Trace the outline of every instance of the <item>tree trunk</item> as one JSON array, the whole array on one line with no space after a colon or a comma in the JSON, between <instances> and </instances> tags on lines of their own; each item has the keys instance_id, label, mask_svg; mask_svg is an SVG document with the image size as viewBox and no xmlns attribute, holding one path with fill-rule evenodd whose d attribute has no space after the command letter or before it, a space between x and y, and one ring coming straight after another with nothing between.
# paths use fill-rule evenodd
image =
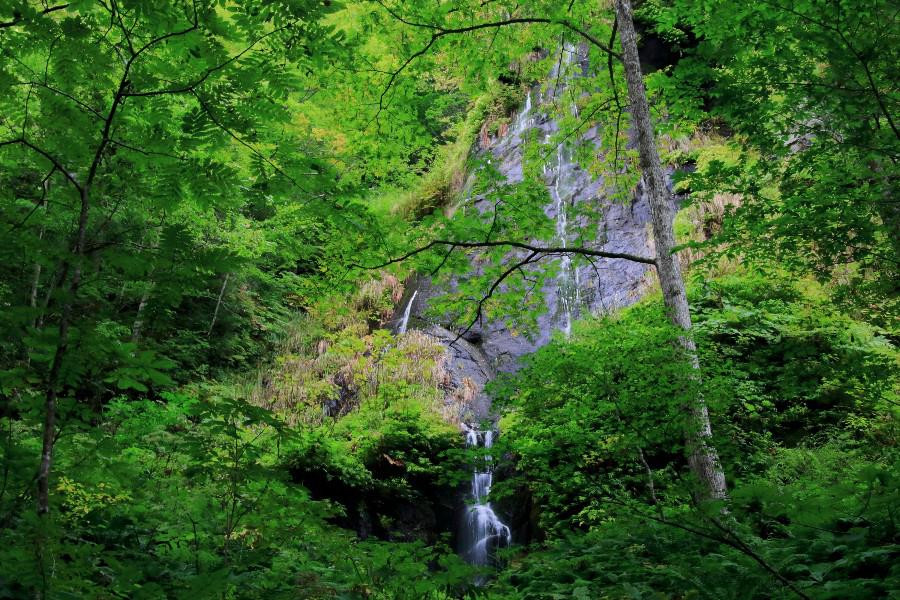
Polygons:
<instances>
[{"instance_id":1,"label":"tree trunk","mask_svg":"<svg viewBox=\"0 0 900 600\"><path fill-rule=\"evenodd\" d=\"M48 376L42 442L42 451L37 483L37 513L42 516L49 513L49 483L52 464L53 449L56 439L57 400L62 383L60 379L63 362L67 353L73 305L80 284L90 205L89 187L83 187L80 193L81 207L73 252L75 264L68 291L68 297L64 299L59 324L57 346ZM60 277L61 282L65 281L69 266L65 262Z\"/></svg>"},{"instance_id":2,"label":"tree trunk","mask_svg":"<svg viewBox=\"0 0 900 600\"><path fill-rule=\"evenodd\" d=\"M37 300L40 283L42 268L40 263L36 260L33 267L32 286L30 296L29 306L36 311L37 307ZM38 240L42 240L44 231L42 227ZM36 317L31 325L35 327L37 326L37 319Z\"/></svg>"},{"instance_id":3,"label":"tree trunk","mask_svg":"<svg viewBox=\"0 0 900 600\"><path fill-rule=\"evenodd\" d=\"M685 332L679 341L694 369L699 369L699 361L691 333L692 325L686 293L678 258L672 251L675 246L673 227L674 208L658 153L640 66L630 0L616 0L616 10L633 126L637 134L640 164L644 183L649 199L656 250L657 271L668 316L671 322ZM698 397L689 408L691 418L685 432L689 463L693 472L700 482L705 496L715 499L724 499L727 494L725 478L717 453L711 442L712 433L707 408L702 398Z\"/></svg>"},{"instance_id":4,"label":"tree trunk","mask_svg":"<svg viewBox=\"0 0 900 600\"><path fill-rule=\"evenodd\" d=\"M230 273L226 273L222 286L221 286L217 301L212 318L207 335L207 337L210 337L215 326L220 309L226 289L230 277Z\"/></svg>"},{"instance_id":5,"label":"tree trunk","mask_svg":"<svg viewBox=\"0 0 900 600\"><path fill-rule=\"evenodd\" d=\"M155 286L154 281L149 281L142 295L138 306L135 319L133 323L131 341L136 344L140 341L140 339L144 323L144 318L143 314L150 297L151 292Z\"/></svg>"},{"instance_id":6,"label":"tree trunk","mask_svg":"<svg viewBox=\"0 0 900 600\"><path fill-rule=\"evenodd\" d=\"M42 268L39 260L35 260L33 268L32 287L30 297L30 306L35 312L37 308L37 300L40 284ZM47 210L47 196L49 192L50 184L49 178L43 182L43 194L40 202L39 207L44 209L45 215ZM37 240L42 241L45 233L46 224L42 222ZM37 326L38 319L35 317L32 323L33 328Z\"/></svg>"},{"instance_id":7,"label":"tree trunk","mask_svg":"<svg viewBox=\"0 0 900 600\"><path fill-rule=\"evenodd\" d=\"M139 343L144 324L144 312L155 287L154 277L156 266L154 258L151 268L148 274L146 286L141 296L132 328L132 335L131 342ZM150 251L155 252L158 248L160 241L159 236L154 236L153 240L150 244Z\"/></svg>"}]
</instances>

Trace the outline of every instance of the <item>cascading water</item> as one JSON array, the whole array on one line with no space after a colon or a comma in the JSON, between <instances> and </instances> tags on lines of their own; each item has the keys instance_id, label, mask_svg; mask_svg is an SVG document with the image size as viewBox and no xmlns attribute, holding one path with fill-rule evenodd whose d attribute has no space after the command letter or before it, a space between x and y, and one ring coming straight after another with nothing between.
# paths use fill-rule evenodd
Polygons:
<instances>
[{"instance_id":1,"label":"cascading water","mask_svg":"<svg viewBox=\"0 0 900 600\"><path fill-rule=\"evenodd\" d=\"M528 145L537 143L544 154L543 178L549 197L543 211L555 224L552 239L534 241L569 248L588 240L597 250L644 255L649 253L647 234L650 212L646 196L639 191L630 203L613 202L603 179L580 167L572 149L573 143L600 148L600 128L593 126L575 133L563 131L548 104L568 106L573 116L579 118L570 83L586 70L587 51L565 44L557 58L548 84L530 88L510 127L481 140L481 154L512 186L524 181L527 175L526 157L532 155ZM468 422L491 419L491 402L482 389L497 373L513 371L520 366L519 358L550 342L554 331L570 332L574 321L582 315L604 313L638 300L645 291L647 265L617 258L587 263L562 254L555 259L556 273L534 292L542 295L547 309L537 316L534 336L523 336L504 319L479 321L462 339L442 322L426 324L424 330L447 346L448 402L456 402L456 389L474 397L459 418ZM492 565L497 550L511 544L511 529L499 519L488 499L493 476L489 459L480 459L474 471L459 524L458 552L466 561L478 565ZM429 299L444 291L439 287L424 287L400 308L396 331L405 332L413 315L425 307ZM490 448L496 433L467 429L466 444L473 448ZM478 172L471 173L467 179L465 196L476 211L491 204L470 193ZM512 523L521 523L525 517L515 503L501 507ZM414 326L428 321L414 318ZM522 532L523 541L529 540L527 530Z\"/></svg>"},{"instance_id":2,"label":"cascading water","mask_svg":"<svg viewBox=\"0 0 900 600\"><path fill-rule=\"evenodd\" d=\"M573 203L579 177L577 163L573 161L564 141L556 145L555 159L552 164L545 164L544 171L553 205L547 209L555 218L557 242L562 249L567 247L569 238L568 221L568 206ZM571 334L572 320L578 316L578 311L581 300L581 287L580 274L577 268L573 269L570 255L564 253L560 259L560 265L557 277L558 313L560 328L567 337ZM574 46L567 44L563 47L560 59L554 69L552 76L557 82L553 96L558 97L570 75L568 71L576 54ZM578 115L577 106L573 102L572 109L574 116ZM544 138L545 145L550 143L550 132Z\"/></svg>"},{"instance_id":3,"label":"cascading water","mask_svg":"<svg viewBox=\"0 0 900 600\"><path fill-rule=\"evenodd\" d=\"M408 303L407 304L397 330L397 333L401 334L406 333L411 313L416 297L418 293L418 289L415 289Z\"/></svg>"},{"instance_id":4,"label":"cascading water","mask_svg":"<svg viewBox=\"0 0 900 600\"><path fill-rule=\"evenodd\" d=\"M472 564L483 566L490 565L497 549L508 546L511 541L511 529L499 519L488 500L493 478L490 455L485 455L480 468L474 468L470 497L464 520L460 546L461 555ZM557 241L560 247L567 248L569 241L568 205L574 203L582 174L564 143L558 143L554 152L551 145L551 130L540 128L544 132L543 143L553 157L544 164L544 175L552 201L546 209L548 215L555 219ZM573 266L570 255L564 254L559 259L559 270L556 280L556 323L566 336L570 335L573 321L578 316L577 312L581 301L581 279L578 269ZM534 115L533 96L536 90L529 90L522 108L514 122L511 138L521 138L528 130L537 128L540 121L546 122L546 116ZM558 98L569 76L569 68L576 54L574 46L566 45L552 75L558 84L546 94L548 99ZM494 432L469 429L466 436L467 447L492 448ZM544 96L537 88L537 110L539 110ZM577 117L577 106L572 108Z\"/></svg>"},{"instance_id":5,"label":"cascading water","mask_svg":"<svg viewBox=\"0 0 900 600\"><path fill-rule=\"evenodd\" d=\"M463 557L471 564L482 566L489 565L495 552L498 548L510 546L511 538L511 530L497 516L487 499L490 493L493 478L490 455L484 455L481 471L477 466L473 473L471 491L471 505L466 507L466 511L461 539L460 550ZM477 447L492 448L494 432L489 430L482 432L471 429L467 432L466 441L467 447L475 448Z\"/></svg>"},{"instance_id":6,"label":"cascading water","mask_svg":"<svg viewBox=\"0 0 900 600\"><path fill-rule=\"evenodd\" d=\"M530 89L526 97L524 106L522 110L517 116L514 124L513 131L513 135L520 135L532 125L532 120L530 116L532 107L532 94Z\"/></svg>"},{"instance_id":7,"label":"cascading water","mask_svg":"<svg viewBox=\"0 0 900 600\"><path fill-rule=\"evenodd\" d=\"M547 172L553 183L550 187L550 192L553 203L552 210L555 214L557 240L561 248L566 248L568 244L569 233L568 228L568 201L571 197L573 162L568 159L564 144L558 144L555 163ZM573 318L577 317L577 312L580 301L580 278L578 270L572 268L571 258L567 253L560 257L560 266L557 278L557 293L559 297L559 307L561 327L566 336L570 335Z\"/></svg>"}]
</instances>

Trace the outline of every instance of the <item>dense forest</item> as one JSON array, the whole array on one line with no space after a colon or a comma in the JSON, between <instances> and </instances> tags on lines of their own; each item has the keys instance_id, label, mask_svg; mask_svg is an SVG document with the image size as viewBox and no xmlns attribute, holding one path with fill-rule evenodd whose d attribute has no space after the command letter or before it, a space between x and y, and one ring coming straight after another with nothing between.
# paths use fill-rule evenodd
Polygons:
<instances>
[{"instance_id":1,"label":"dense forest","mask_svg":"<svg viewBox=\"0 0 900 600\"><path fill-rule=\"evenodd\" d=\"M790 599L900 598L900 35L897 3L878 0L0 0L0 599L95 599Z\"/></svg>"}]
</instances>

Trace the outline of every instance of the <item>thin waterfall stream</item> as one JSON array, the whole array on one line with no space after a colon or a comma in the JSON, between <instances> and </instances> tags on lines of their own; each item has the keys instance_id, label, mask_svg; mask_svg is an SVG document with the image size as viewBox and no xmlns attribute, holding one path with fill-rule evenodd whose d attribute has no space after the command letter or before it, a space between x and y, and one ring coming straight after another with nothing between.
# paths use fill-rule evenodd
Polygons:
<instances>
[{"instance_id":1,"label":"thin waterfall stream","mask_svg":"<svg viewBox=\"0 0 900 600\"><path fill-rule=\"evenodd\" d=\"M561 248L568 247L569 232L568 227L568 201L571 197L572 163L568 157L563 143L557 146L555 165L545 171L553 182L550 189L555 215L557 240ZM571 257L567 254L563 254L560 258L560 265L557 277L557 292L559 296L559 307L561 323L561 329L567 337L571 334L573 318L577 318L577 313L580 302L580 277L577 269L573 269Z\"/></svg>"},{"instance_id":2,"label":"thin waterfall stream","mask_svg":"<svg viewBox=\"0 0 900 600\"><path fill-rule=\"evenodd\" d=\"M406 333L411 313L416 297L418 293L418 288L413 293L405 308L402 318L399 325L397 329L397 333L401 334Z\"/></svg>"},{"instance_id":3,"label":"thin waterfall stream","mask_svg":"<svg viewBox=\"0 0 900 600\"><path fill-rule=\"evenodd\" d=\"M554 163L543 165L552 202L551 212L555 217L557 240L561 248L567 248L569 240L569 228L568 209L575 195L578 180L577 163L573 160L564 140L556 145ZM579 270L573 267L570 255L564 253L559 260L560 264L557 278L558 310L561 329L566 337L570 337L573 319L578 317L578 311L581 300L581 284ZM560 97L571 75L569 71L576 53L575 46L566 43L562 48L560 59L552 75L557 81L553 96ZM576 118L578 115L577 104L573 102L571 110ZM547 131L544 140L545 145L550 143L551 136Z\"/></svg>"},{"instance_id":4,"label":"thin waterfall stream","mask_svg":"<svg viewBox=\"0 0 900 600\"><path fill-rule=\"evenodd\" d=\"M530 89L526 96L525 103L522 111L517 115L512 133L515 135L520 135L532 125L530 115L532 107L532 98L531 91Z\"/></svg>"}]
</instances>

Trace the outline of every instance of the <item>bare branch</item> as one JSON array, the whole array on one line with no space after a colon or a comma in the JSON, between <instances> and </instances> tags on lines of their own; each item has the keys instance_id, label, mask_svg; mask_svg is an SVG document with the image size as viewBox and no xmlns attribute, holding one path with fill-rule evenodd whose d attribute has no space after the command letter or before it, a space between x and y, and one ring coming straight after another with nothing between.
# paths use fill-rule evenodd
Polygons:
<instances>
[{"instance_id":1,"label":"bare branch","mask_svg":"<svg viewBox=\"0 0 900 600\"><path fill-rule=\"evenodd\" d=\"M191 91L192 95L196 98L200 106L213 123L237 142L249 150L257 157L268 165L276 172L285 178L295 187L301 191L308 194L309 190L300 185L297 181L266 156L227 127L214 115L210 107L207 105L196 91Z\"/></svg>"},{"instance_id":2,"label":"bare branch","mask_svg":"<svg viewBox=\"0 0 900 600\"><path fill-rule=\"evenodd\" d=\"M377 265L368 266L356 264L350 266L370 270L383 268L390 265L399 263L412 257L435 248L449 246L455 248L474 248L507 247L533 252L542 255L579 255L615 259L622 259L655 266L657 262L655 258L623 253L613 252L581 247L543 247L510 240L475 242L440 240L434 240L423 246L412 250L399 257L393 258Z\"/></svg>"},{"instance_id":3,"label":"bare branch","mask_svg":"<svg viewBox=\"0 0 900 600\"><path fill-rule=\"evenodd\" d=\"M610 83L614 96L615 102L620 111L622 110L615 79L612 59L613 55L608 53L608 59L607 64ZM613 22L609 44L612 48L616 37L618 25L618 19L617 15Z\"/></svg>"},{"instance_id":4,"label":"bare branch","mask_svg":"<svg viewBox=\"0 0 900 600\"><path fill-rule=\"evenodd\" d=\"M26 216L17 223L12 224L7 233L11 232L24 226L27 222L36 212L40 208L46 206L48 187L47 182L57 169L54 165L45 177L41 181L42 194L37 200L31 210L26 215Z\"/></svg>"},{"instance_id":5,"label":"bare branch","mask_svg":"<svg viewBox=\"0 0 900 600\"><path fill-rule=\"evenodd\" d=\"M133 57L136 53L131 38L131 33L125 25L122 17L121 12L116 4L115 0L111 0L111 18L115 19L118 23L129 50Z\"/></svg>"},{"instance_id":6,"label":"bare branch","mask_svg":"<svg viewBox=\"0 0 900 600\"><path fill-rule=\"evenodd\" d=\"M6 28L15 26L27 20L21 16L16 16L12 21L0 22L0 28ZM65 4L49 7L39 12L38 14L43 16L57 11L66 9L69 5L69 3Z\"/></svg>"},{"instance_id":7,"label":"bare branch","mask_svg":"<svg viewBox=\"0 0 900 600\"><path fill-rule=\"evenodd\" d=\"M64 167L60 161L48 152L30 142L23 138L17 138L10 140L0 141L0 147L11 145L20 144L27 147L45 158L72 183L75 188L81 193L82 187L72 173Z\"/></svg>"},{"instance_id":8,"label":"bare branch","mask_svg":"<svg viewBox=\"0 0 900 600\"><path fill-rule=\"evenodd\" d=\"M251 50L264 39L289 28L297 22L293 21L288 24L262 35L256 39L245 48L221 63L208 69L193 82L182 85L169 88L139 92L127 92L125 95L129 97L147 97L170 94L188 93L193 91L203 83L212 75L238 60ZM145 50L153 43L175 35L183 34L197 28L195 26L184 31L166 35L161 37L142 48L137 52L136 56Z\"/></svg>"},{"instance_id":9,"label":"bare branch","mask_svg":"<svg viewBox=\"0 0 900 600\"><path fill-rule=\"evenodd\" d=\"M468 333L482 317L484 304L491 298L502 282L514 273L529 264L538 260L544 256L539 253L533 251L524 259L514 264L505 270L492 284L487 293L478 301L475 314L468 326L459 333L451 344L455 344L458 340Z\"/></svg>"},{"instance_id":10,"label":"bare branch","mask_svg":"<svg viewBox=\"0 0 900 600\"><path fill-rule=\"evenodd\" d=\"M450 246L447 251L442 260L440 264L431 271L430 275L434 276L443 268L449 259L451 255L456 248L455 246Z\"/></svg>"},{"instance_id":11,"label":"bare branch","mask_svg":"<svg viewBox=\"0 0 900 600\"><path fill-rule=\"evenodd\" d=\"M461 27L450 28L428 23L419 23L407 20L388 7L380 0L374 0L381 6L394 18L404 24L416 28L427 29L433 32L428 42L421 48L408 57L397 69L391 72L388 81L379 98L378 110L373 120L376 120L384 108L384 99L400 74L417 58L428 52L440 38L455 34L462 34L484 29L496 29L508 26L530 24L544 24L560 26L583 38L610 56L621 60L621 54L612 49L611 45L604 43L587 31L582 29L566 19L554 19L534 17L516 17L498 21L479 23Z\"/></svg>"},{"instance_id":12,"label":"bare branch","mask_svg":"<svg viewBox=\"0 0 900 600\"><path fill-rule=\"evenodd\" d=\"M41 87L53 93L61 96L71 101L84 111L102 120L103 116L96 110L74 96L50 85L44 82L36 81L21 81L12 85L24 85Z\"/></svg>"},{"instance_id":13,"label":"bare branch","mask_svg":"<svg viewBox=\"0 0 900 600\"><path fill-rule=\"evenodd\" d=\"M85 190L89 190L97 173L104 152L110 141L110 136L112 125L118 110L129 95L128 90L131 84L129 80L131 69L138 58L146 51L165 40L184 35L198 29L196 12L191 27L174 32L170 32L152 39L139 49L135 51L125 64L119 85L104 123L100 141L89 169L85 185ZM83 198L87 201L87 193L82 193Z\"/></svg>"},{"instance_id":14,"label":"bare branch","mask_svg":"<svg viewBox=\"0 0 900 600\"><path fill-rule=\"evenodd\" d=\"M515 17L498 21L474 24L456 28L450 28L428 23L417 23L406 19L384 4L382 0L373 0L381 6L394 18L404 24L412 27L429 29L435 31L435 36L440 37L451 34L460 34L482 29L495 28L519 24L551 24L561 26L571 31L607 53L621 59L621 55L613 50L610 45L606 45L594 36L566 19L554 19L535 17Z\"/></svg>"},{"instance_id":15,"label":"bare branch","mask_svg":"<svg viewBox=\"0 0 900 600\"><path fill-rule=\"evenodd\" d=\"M173 159L181 161L186 161L188 157L175 155L170 153L148 150L134 146L114 138L110 138L109 143L127 150L141 154L145 156L159 156Z\"/></svg>"}]
</instances>

